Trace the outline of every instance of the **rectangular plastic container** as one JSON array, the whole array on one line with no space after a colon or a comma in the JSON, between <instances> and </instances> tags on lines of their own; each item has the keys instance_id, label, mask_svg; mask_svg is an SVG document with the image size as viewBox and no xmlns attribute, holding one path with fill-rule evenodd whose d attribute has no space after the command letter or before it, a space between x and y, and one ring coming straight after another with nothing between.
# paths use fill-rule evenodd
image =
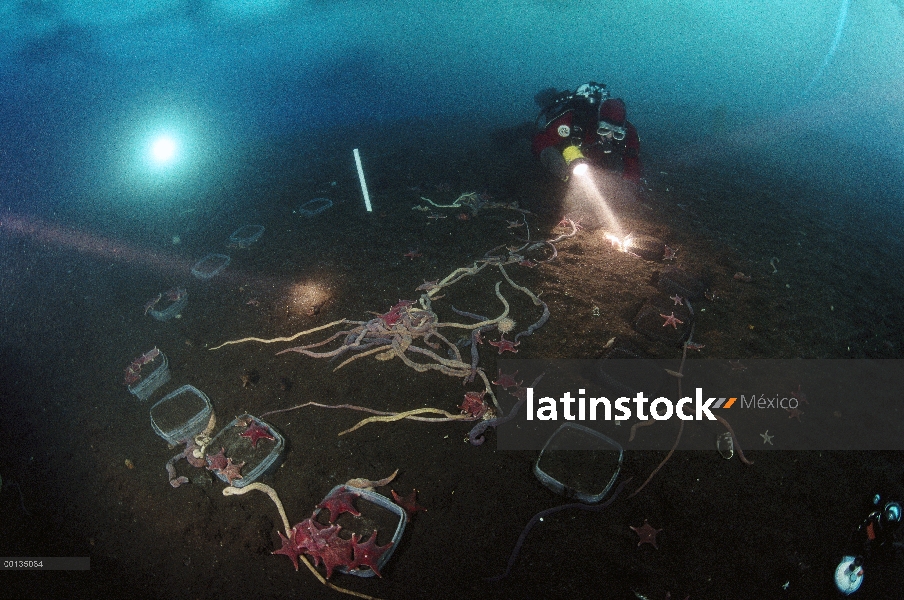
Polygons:
<instances>
[{"instance_id":1,"label":"rectangular plastic container","mask_svg":"<svg viewBox=\"0 0 904 600\"><path fill-rule=\"evenodd\" d=\"M229 256L221 254L211 253L201 259L195 264L191 270L192 274L197 278L203 280L208 280L222 272L232 260Z\"/></svg>"},{"instance_id":2,"label":"rectangular plastic container","mask_svg":"<svg viewBox=\"0 0 904 600\"><path fill-rule=\"evenodd\" d=\"M181 313L187 303L188 298L187 293L180 295L178 300L172 302L169 306L162 310L158 310L150 309L148 312L155 320L163 322L168 321Z\"/></svg>"},{"instance_id":3,"label":"rectangular plastic container","mask_svg":"<svg viewBox=\"0 0 904 600\"><path fill-rule=\"evenodd\" d=\"M161 360L155 370L150 373L134 384L128 386L128 391L141 400L147 400L158 388L166 383L172 378L168 368L168 360L164 354L160 352L159 356Z\"/></svg>"},{"instance_id":4,"label":"rectangular plastic container","mask_svg":"<svg viewBox=\"0 0 904 600\"><path fill-rule=\"evenodd\" d=\"M332 201L326 198L315 198L308 201L299 206L296 212L300 215L305 216L314 216L328 209L333 205Z\"/></svg>"},{"instance_id":5,"label":"rectangular plastic container","mask_svg":"<svg viewBox=\"0 0 904 600\"><path fill-rule=\"evenodd\" d=\"M588 504L599 503L612 488L619 474L623 458L623 449L617 442L594 430L578 424L565 422L548 439L534 465L534 473L543 485L555 492Z\"/></svg>"},{"instance_id":6,"label":"rectangular plastic container","mask_svg":"<svg viewBox=\"0 0 904 600\"><path fill-rule=\"evenodd\" d=\"M212 406L208 397L194 386L185 385L167 395L150 408L151 423L155 432L169 443L175 445L183 440L191 438L204 430L210 419L212 412Z\"/></svg>"},{"instance_id":7,"label":"rectangular plastic container","mask_svg":"<svg viewBox=\"0 0 904 600\"><path fill-rule=\"evenodd\" d=\"M242 477L235 480L230 484L234 487L241 488L255 481L274 465L284 449L285 441L282 435L267 422L247 414L238 417L231 422L214 437L207 446L208 454L216 454L223 448L227 457L232 459L233 463L245 463L241 470ZM269 431L275 440L263 438L258 439L256 446L252 446L251 440L240 435L249 428L240 424L253 422ZM229 484L228 478L220 473L216 475L225 483Z\"/></svg>"},{"instance_id":8,"label":"rectangular plastic container","mask_svg":"<svg viewBox=\"0 0 904 600\"><path fill-rule=\"evenodd\" d=\"M241 227L231 234L227 243L228 247L246 248L258 241L265 231L265 227L260 225L246 225Z\"/></svg>"},{"instance_id":9,"label":"rectangular plastic container","mask_svg":"<svg viewBox=\"0 0 904 600\"><path fill-rule=\"evenodd\" d=\"M343 513L336 521L345 530L356 533L366 541L370 537L372 530L364 532L357 530L356 525L361 519L373 524L375 520L368 512L366 501L399 517L391 540L392 545L380 558L377 565L378 570L382 570L398 546L407 524L407 515L403 508L388 498L374 491L345 485L340 485L335 487L325 496L324 500L335 493L348 490L358 495L359 501L355 503L358 511L362 513L361 517L355 517L348 513ZM358 568L349 570L345 567L341 567L336 570L344 573L362 577L375 577L374 571L369 568ZM322 509L315 509L315 519ZM378 545L385 545L385 542L381 544L378 538ZM361 504L360 499L366 502Z\"/></svg>"}]
</instances>

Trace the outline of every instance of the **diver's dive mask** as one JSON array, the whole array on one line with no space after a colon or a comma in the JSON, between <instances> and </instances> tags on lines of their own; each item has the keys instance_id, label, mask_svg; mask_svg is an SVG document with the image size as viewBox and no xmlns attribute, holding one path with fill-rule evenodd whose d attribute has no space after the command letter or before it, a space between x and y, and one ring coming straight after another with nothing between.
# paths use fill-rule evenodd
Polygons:
<instances>
[{"instance_id":1,"label":"diver's dive mask","mask_svg":"<svg viewBox=\"0 0 904 600\"><path fill-rule=\"evenodd\" d=\"M600 121L598 125L597 133L600 138L610 138L619 141L624 140L626 133L626 129L605 121Z\"/></svg>"}]
</instances>

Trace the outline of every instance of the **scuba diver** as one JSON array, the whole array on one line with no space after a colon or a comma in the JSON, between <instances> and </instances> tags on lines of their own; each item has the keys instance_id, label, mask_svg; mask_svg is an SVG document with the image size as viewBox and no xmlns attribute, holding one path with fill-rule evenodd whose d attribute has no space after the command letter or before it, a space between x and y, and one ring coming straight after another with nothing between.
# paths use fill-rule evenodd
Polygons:
<instances>
[{"instance_id":1,"label":"scuba diver","mask_svg":"<svg viewBox=\"0 0 904 600\"><path fill-rule=\"evenodd\" d=\"M901 544L895 541L895 533L901 523L904 510L900 502L887 500L880 494L876 494L872 497L871 506L872 510L854 532L854 538L851 543L854 551L843 557L835 572L835 586L843 595L850 595L860 588L864 575L863 564L879 555L889 556L896 548L900 548Z\"/></svg>"},{"instance_id":2,"label":"scuba diver","mask_svg":"<svg viewBox=\"0 0 904 600\"><path fill-rule=\"evenodd\" d=\"M532 147L534 153L548 171L565 181L570 175L588 167L582 165L592 164L611 168L611 156L620 156L622 163L622 178L638 184L641 176L641 165L639 157L639 137L636 129L626 118L626 108L622 99L609 97L605 84L590 82L580 86L574 91L559 92L552 88L540 91L534 98L541 109L536 122L538 131L533 138Z\"/></svg>"}]
</instances>

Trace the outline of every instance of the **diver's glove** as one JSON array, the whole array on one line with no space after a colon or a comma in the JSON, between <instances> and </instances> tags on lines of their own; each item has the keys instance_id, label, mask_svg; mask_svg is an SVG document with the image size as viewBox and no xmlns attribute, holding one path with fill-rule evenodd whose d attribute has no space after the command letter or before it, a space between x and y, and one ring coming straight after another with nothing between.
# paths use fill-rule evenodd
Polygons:
<instances>
[{"instance_id":1,"label":"diver's glove","mask_svg":"<svg viewBox=\"0 0 904 600\"><path fill-rule=\"evenodd\" d=\"M567 181L569 176L569 168L561 152L554 147L550 146L541 151L540 158L541 164L551 173L563 181Z\"/></svg>"}]
</instances>

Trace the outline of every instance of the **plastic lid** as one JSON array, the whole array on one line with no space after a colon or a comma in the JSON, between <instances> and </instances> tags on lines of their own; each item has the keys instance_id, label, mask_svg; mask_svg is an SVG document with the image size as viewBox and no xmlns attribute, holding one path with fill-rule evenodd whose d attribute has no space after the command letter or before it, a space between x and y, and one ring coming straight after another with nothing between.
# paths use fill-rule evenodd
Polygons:
<instances>
[{"instance_id":1,"label":"plastic lid","mask_svg":"<svg viewBox=\"0 0 904 600\"><path fill-rule=\"evenodd\" d=\"M203 431L210 419L212 408L209 398L202 392L193 386L185 385L165 396L150 409L151 424L156 433L168 442L174 445Z\"/></svg>"},{"instance_id":2,"label":"plastic lid","mask_svg":"<svg viewBox=\"0 0 904 600\"><path fill-rule=\"evenodd\" d=\"M563 423L548 439L534 465L534 474L544 485L555 492L585 503L596 503L601 501L611 489L619 474L623 458L623 449L617 442L590 428L574 423Z\"/></svg>"},{"instance_id":3,"label":"plastic lid","mask_svg":"<svg viewBox=\"0 0 904 600\"><path fill-rule=\"evenodd\" d=\"M188 297L188 293L182 293L177 300L173 301L169 306L162 310L149 309L148 313L156 320L161 321L167 321L180 314L187 304Z\"/></svg>"},{"instance_id":4,"label":"plastic lid","mask_svg":"<svg viewBox=\"0 0 904 600\"><path fill-rule=\"evenodd\" d=\"M198 261L192 268L191 272L196 278L204 280L209 279L217 275L224 270L231 260L227 255L211 253Z\"/></svg>"},{"instance_id":5,"label":"plastic lid","mask_svg":"<svg viewBox=\"0 0 904 600\"><path fill-rule=\"evenodd\" d=\"M333 205L332 201L326 198L315 198L303 204L297 209L297 213L307 216L311 216L316 215L328 209Z\"/></svg>"},{"instance_id":6,"label":"plastic lid","mask_svg":"<svg viewBox=\"0 0 904 600\"><path fill-rule=\"evenodd\" d=\"M260 225L246 225L241 227L231 234L228 241L228 245L242 248L246 248L258 240L263 234L265 230L264 226Z\"/></svg>"}]
</instances>

